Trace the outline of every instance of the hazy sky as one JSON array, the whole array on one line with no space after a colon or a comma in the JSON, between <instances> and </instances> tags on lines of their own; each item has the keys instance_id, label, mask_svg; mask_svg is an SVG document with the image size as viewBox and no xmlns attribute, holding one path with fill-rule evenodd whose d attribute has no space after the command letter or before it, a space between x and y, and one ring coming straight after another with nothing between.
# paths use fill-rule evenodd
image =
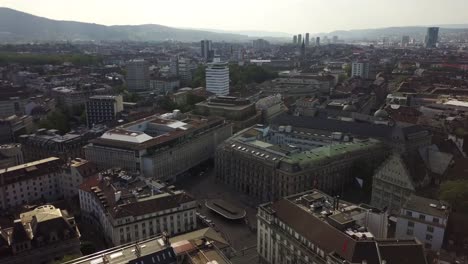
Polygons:
<instances>
[{"instance_id":1,"label":"hazy sky","mask_svg":"<svg viewBox=\"0 0 468 264\"><path fill-rule=\"evenodd\" d=\"M227 30L254 30L277 31L290 33L307 32L326 32L341 29L373 28L390 26L452 24L468 23L468 0L0 0L0 6L7 7L53 19L98 23L107 25L124 24L144 24L151 23L177 27L226 29Z\"/></svg>"}]
</instances>

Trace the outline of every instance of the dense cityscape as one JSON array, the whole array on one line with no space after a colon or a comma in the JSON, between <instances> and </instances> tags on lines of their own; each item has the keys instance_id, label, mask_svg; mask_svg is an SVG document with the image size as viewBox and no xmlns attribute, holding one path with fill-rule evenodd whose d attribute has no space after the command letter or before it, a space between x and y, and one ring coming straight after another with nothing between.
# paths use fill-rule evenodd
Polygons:
<instances>
[{"instance_id":1,"label":"dense cityscape","mask_svg":"<svg viewBox=\"0 0 468 264\"><path fill-rule=\"evenodd\" d=\"M397 264L468 263L468 66L468 28L457 30L440 27L425 27L422 34L396 30L374 37L352 38L338 33L330 35L303 32L287 37L226 40L203 38L192 41L169 39L158 41L75 40L29 41L0 32L0 264L40 263L99 264L136 263L239 264L258 263L271 264L342 263Z\"/></svg>"}]
</instances>

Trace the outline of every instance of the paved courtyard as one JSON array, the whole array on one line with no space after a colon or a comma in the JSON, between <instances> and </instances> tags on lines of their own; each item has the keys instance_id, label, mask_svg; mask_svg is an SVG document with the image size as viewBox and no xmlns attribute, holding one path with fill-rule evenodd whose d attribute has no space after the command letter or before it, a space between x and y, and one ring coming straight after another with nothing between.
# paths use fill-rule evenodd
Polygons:
<instances>
[{"instance_id":1,"label":"paved courtyard","mask_svg":"<svg viewBox=\"0 0 468 264\"><path fill-rule=\"evenodd\" d=\"M214 222L216 230L220 231L223 235L230 243L237 253L235 255L242 256L251 255L250 263L256 263L256 254L254 249L256 246L256 208L247 205L248 199L238 194L231 191L224 185L215 180L213 169L209 169L205 174L185 178L180 184L176 184L177 187L185 190L198 199L201 206L198 211ZM206 208L204 204L206 199L223 199L237 206L246 210L246 221L231 221L226 219Z\"/></svg>"}]
</instances>

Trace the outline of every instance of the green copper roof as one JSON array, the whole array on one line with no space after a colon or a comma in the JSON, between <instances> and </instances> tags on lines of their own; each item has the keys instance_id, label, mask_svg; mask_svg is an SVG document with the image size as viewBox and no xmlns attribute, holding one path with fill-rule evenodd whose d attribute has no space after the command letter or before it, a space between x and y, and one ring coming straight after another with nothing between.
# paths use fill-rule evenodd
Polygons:
<instances>
[{"instance_id":1,"label":"green copper roof","mask_svg":"<svg viewBox=\"0 0 468 264\"><path fill-rule=\"evenodd\" d=\"M282 162L293 164L299 164L303 168L325 161L331 158L337 158L334 156L342 155L365 150L371 150L379 147L383 144L377 140L367 140L369 141L336 144L313 149L311 150L292 154L282 160Z\"/></svg>"}]
</instances>

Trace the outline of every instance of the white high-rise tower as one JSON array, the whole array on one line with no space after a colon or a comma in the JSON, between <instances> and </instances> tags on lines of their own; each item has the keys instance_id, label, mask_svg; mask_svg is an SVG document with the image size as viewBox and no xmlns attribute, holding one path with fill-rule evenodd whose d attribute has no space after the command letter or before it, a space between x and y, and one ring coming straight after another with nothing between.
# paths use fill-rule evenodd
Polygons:
<instances>
[{"instance_id":1,"label":"white high-rise tower","mask_svg":"<svg viewBox=\"0 0 468 264\"><path fill-rule=\"evenodd\" d=\"M229 94L229 67L227 62L221 62L219 58L214 58L213 63L209 63L206 69L206 90L215 94L218 95L224 96Z\"/></svg>"}]
</instances>

